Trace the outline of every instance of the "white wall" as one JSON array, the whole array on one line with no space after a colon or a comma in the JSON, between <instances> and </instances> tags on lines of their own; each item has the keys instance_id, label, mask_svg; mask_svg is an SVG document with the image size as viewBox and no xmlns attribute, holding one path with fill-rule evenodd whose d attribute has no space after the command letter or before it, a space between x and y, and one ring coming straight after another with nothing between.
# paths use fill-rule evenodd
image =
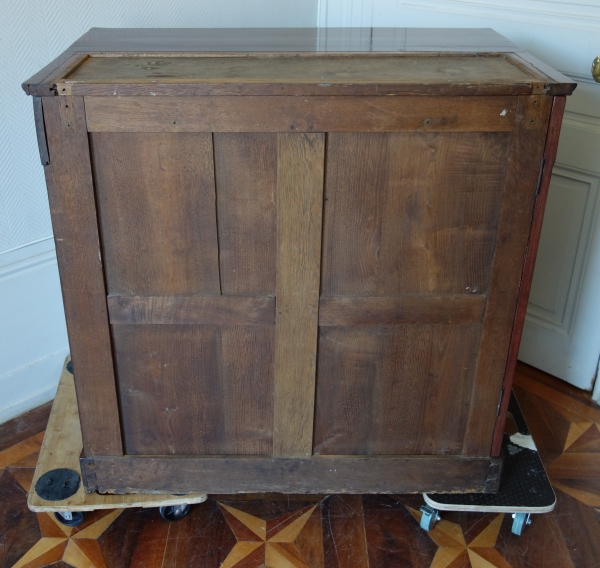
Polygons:
<instances>
[{"instance_id":1,"label":"white wall","mask_svg":"<svg viewBox=\"0 0 600 568\"><path fill-rule=\"evenodd\" d=\"M402 27L481 27L492 28L545 62L579 80L583 78L590 80L590 69L592 60L600 51L600 0L569 0L565 1L543 0L320 0L318 25L324 27L349 26Z\"/></svg>"},{"instance_id":2,"label":"white wall","mask_svg":"<svg viewBox=\"0 0 600 568\"><path fill-rule=\"evenodd\" d=\"M91 27L312 27L316 26L317 0L171 0L0 0L0 75L3 79L0 95L0 423L53 398L59 374L68 346L44 179L36 142L31 99L20 88L22 82L49 62Z\"/></svg>"}]
</instances>

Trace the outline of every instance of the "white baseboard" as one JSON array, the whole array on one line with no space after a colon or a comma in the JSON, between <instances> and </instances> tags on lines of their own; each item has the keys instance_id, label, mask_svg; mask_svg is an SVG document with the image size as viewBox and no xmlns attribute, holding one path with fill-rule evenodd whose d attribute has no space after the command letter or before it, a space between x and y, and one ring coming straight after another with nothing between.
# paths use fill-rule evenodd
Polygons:
<instances>
[{"instance_id":1,"label":"white baseboard","mask_svg":"<svg viewBox=\"0 0 600 568\"><path fill-rule=\"evenodd\" d=\"M0 424L53 399L68 350L63 350L11 373L0 378L0 391L3 404L0 410ZM8 401L11 406L4 406L4 401Z\"/></svg>"}]
</instances>

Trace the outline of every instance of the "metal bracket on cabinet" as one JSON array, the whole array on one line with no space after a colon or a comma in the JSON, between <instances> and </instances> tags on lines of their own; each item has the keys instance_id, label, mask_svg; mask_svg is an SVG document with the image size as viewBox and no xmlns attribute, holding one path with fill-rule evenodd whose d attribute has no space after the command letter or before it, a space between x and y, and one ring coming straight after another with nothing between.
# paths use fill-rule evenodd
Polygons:
<instances>
[{"instance_id":1,"label":"metal bracket on cabinet","mask_svg":"<svg viewBox=\"0 0 600 568\"><path fill-rule=\"evenodd\" d=\"M536 190L536 196L538 196L540 191L542 178L543 176L544 169L545 163L545 158L542 158L542 160L540 166Z\"/></svg>"},{"instance_id":2,"label":"metal bracket on cabinet","mask_svg":"<svg viewBox=\"0 0 600 568\"><path fill-rule=\"evenodd\" d=\"M46 132L43 113L42 101L42 97L32 96L34 112L34 117L37 139L41 162L43 166L47 166L50 162L49 153L46 136Z\"/></svg>"},{"instance_id":3,"label":"metal bracket on cabinet","mask_svg":"<svg viewBox=\"0 0 600 568\"><path fill-rule=\"evenodd\" d=\"M94 464L93 459L85 458L80 458L80 467L83 480L84 484L84 488L86 493L97 491L97 484L96 473L94 469Z\"/></svg>"},{"instance_id":4,"label":"metal bracket on cabinet","mask_svg":"<svg viewBox=\"0 0 600 568\"><path fill-rule=\"evenodd\" d=\"M497 409L497 413L496 416L499 416L501 408L504 395L505 389L506 388L502 387L500 393Z\"/></svg>"},{"instance_id":5,"label":"metal bracket on cabinet","mask_svg":"<svg viewBox=\"0 0 600 568\"><path fill-rule=\"evenodd\" d=\"M483 493L497 493L500 485L502 474L504 459L503 457L490 458L490 463L488 476L485 482Z\"/></svg>"}]
</instances>

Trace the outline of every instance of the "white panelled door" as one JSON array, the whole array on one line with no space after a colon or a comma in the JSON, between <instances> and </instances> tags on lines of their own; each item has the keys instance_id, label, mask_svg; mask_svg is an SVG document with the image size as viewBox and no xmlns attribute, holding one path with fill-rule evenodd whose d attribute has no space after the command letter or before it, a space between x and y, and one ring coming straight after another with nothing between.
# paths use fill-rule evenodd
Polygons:
<instances>
[{"instance_id":1,"label":"white panelled door","mask_svg":"<svg viewBox=\"0 0 600 568\"><path fill-rule=\"evenodd\" d=\"M576 92L568 98L556 164L554 169L523 337L519 356L521 360L584 389L591 389L597 375L600 347L600 85L593 81L590 70L594 57L600 54L600 0L418 0L319 0L318 22L320 27L489 27L504 35L518 45L578 82ZM597 380L594 396L600 402L600 380ZM372 33L373 42L378 34Z\"/></svg>"},{"instance_id":2,"label":"white panelled door","mask_svg":"<svg viewBox=\"0 0 600 568\"><path fill-rule=\"evenodd\" d=\"M600 86L586 76L573 78L579 83L575 92L567 101L556 163L554 167L519 357L523 361L584 389L592 389L597 374L600 349ZM600 34L597 48L600 52Z\"/></svg>"}]
</instances>

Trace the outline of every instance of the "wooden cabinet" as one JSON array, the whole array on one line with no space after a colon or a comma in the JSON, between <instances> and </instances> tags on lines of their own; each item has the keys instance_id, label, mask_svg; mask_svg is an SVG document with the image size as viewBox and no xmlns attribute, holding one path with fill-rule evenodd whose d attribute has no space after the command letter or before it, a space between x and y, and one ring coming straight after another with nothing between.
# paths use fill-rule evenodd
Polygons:
<instances>
[{"instance_id":1,"label":"wooden cabinet","mask_svg":"<svg viewBox=\"0 0 600 568\"><path fill-rule=\"evenodd\" d=\"M41 154L45 167L84 441L83 471L88 490L236 493L249 491L326 492L494 491L498 480L500 443L510 386L565 99L575 85L490 30L372 30L370 34L329 29L322 37L313 30L93 30L23 86L34 98Z\"/></svg>"}]
</instances>

